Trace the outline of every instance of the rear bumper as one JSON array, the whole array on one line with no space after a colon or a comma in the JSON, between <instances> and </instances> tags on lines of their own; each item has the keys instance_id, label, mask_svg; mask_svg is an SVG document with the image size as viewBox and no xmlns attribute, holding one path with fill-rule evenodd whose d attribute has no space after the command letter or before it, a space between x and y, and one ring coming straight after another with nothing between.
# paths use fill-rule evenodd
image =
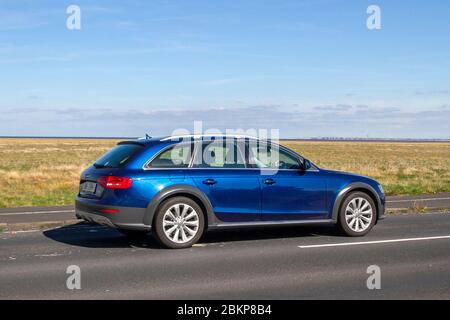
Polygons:
<instances>
[{"instance_id":1,"label":"rear bumper","mask_svg":"<svg viewBox=\"0 0 450 320\"><path fill-rule=\"evenodd\" d=\"M144 225L144 217L146 212L145 208L126 207L101 205L92 203L92 200L77 197L75 204L75 211L76 217L88 221L115 228L138 230L150 230L150 226ZM119 210L118 212L110 213L101 212L102 209L110 209Z\"/></svg>"}]
</instances>

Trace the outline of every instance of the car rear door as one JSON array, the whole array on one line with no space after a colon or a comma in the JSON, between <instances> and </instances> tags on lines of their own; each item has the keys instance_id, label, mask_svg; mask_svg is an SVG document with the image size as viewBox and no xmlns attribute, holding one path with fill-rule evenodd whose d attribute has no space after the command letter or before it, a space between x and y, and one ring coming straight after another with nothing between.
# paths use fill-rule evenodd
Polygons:
<instances>
[{"instance_id":1,"label":"car rear door","mask_svg":"<svg viewBox=\"0 0 450 320\"><path fill-rule=\"evenodd\" d=\"M219 220L226 222L235 222L256 221L260 219L261 202L259 178L258 172L254 170L247 170L243 155L244 147L239 145L236 139L221 139L212 141L202 141L196 144L195 156L192 167L189 172L197 187L207 195L212 205L214 212Z\"/></svg>"}]
</instances>

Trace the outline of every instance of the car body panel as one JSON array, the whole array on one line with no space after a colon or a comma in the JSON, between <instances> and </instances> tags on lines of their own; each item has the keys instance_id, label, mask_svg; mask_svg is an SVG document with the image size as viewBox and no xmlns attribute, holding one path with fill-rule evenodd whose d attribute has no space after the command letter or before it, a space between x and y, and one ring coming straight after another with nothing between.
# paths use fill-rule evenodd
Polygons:
<instances>
[{"instance_id":1,"label":"car body panel","mask_svg":"<svg viewBox=\"0 0 450 320\"><path fill-rule=\"evenodd\" d=\"M261 220L265 221L276 220L292 220L315 219L322 219L327 218L328 214L327 205L327 184L326 177L318 170L305 171L295 170L278 170L276 174L260 175L262 205L261 214ZM270 181L269 185L265 181Z\"/></svg>"},{"instance_id":2,"label":"car body panel","mask_svg":"<svg viewBox=\"0 0 450 320\"><path fill-rule=\"evenodd\" d=\"M195 186L205 194L209 199L213 207L213 209L218 219L225 222L233 222L256 221L260 220L261 214L261 193L259 179L259 172L254 170L236 169L190 169L189 174L195 183ZM214 184L204 184L208 179L214 180Z\"/></svg>"}]
</instances>

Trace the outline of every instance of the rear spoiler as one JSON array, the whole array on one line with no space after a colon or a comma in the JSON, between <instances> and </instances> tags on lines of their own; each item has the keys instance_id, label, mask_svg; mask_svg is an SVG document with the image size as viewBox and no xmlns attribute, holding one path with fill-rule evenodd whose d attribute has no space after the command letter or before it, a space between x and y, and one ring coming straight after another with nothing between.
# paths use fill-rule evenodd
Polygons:
<instances>
[{"instance_id":1,"label":"rear spoiler","mask_svg":"<svg viewBox=\"0 0 450 320\"><path fill-rule=\"evenodd\" d=\"M122 141L116 144L119 145L134 144L134 145L145 146L146 144L144 139L144 141L136 140L132 140L128 141Z\"/></svg>"}]
</instances>

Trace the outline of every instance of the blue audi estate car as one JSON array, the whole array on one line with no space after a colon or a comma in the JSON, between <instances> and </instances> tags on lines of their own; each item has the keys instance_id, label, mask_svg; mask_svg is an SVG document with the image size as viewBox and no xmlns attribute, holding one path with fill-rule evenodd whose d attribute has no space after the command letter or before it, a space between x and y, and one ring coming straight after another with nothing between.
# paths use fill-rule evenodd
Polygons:
<instances>
[{"instance_id":1,"label":"blue audi estate car","mask_svg":"<svg viewBox=\"0 0 450 320\"><path fill-rule=\"evenodd\" d=\"M196 243L205 231L220 228L282 225L323 224L335 224L346 236L362 236L367 234L384 215L385 198L382 186L376 181L364 176L322 169L295 152L274 142L245 136L193 135L142 139L120 142L81 174L79 193L76 199L76 216L80 219L116 228L125 235L132 236L150 233L164 246L170 248L186 248Z\"/></svg>"}]
</instances>

